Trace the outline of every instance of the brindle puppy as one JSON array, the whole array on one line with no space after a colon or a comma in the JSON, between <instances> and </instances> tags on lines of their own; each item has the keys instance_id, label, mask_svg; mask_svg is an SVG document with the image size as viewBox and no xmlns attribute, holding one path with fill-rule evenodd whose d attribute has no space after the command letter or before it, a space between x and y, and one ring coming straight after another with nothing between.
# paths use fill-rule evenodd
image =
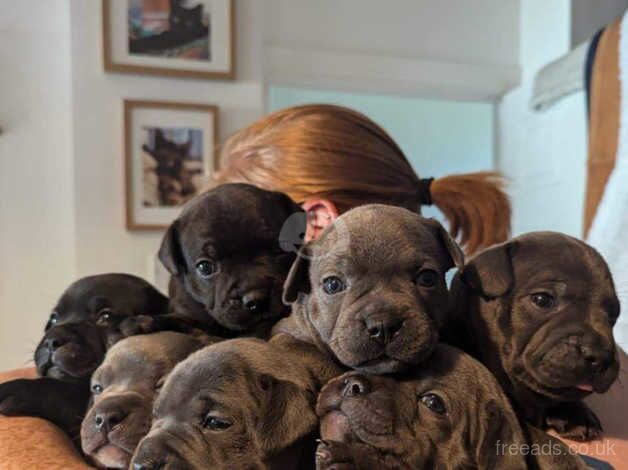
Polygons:
<instances>
[{"instance_id":1,"label":"brindle puppy","mask_svg":"<svg viewBox=\"0 0 628 470\"><path fill-rule=\"evenodd\" d=\"M302 349L251 338L241 338L220 342L198 351L177 366L168 377L155 403L152 428L147 436L140 442L132 461L133 470L235 470L251 469L296 470L313 468L315 435L318 422L315 412L316 397L321 385L319 378L331 379L341 371L329 366L324 358L316 359L316 351L304 355Z\"/></svg>"},{"instance_id":2,"label":"brindle puppy","mask_svg":"<svg viewBox=\"0 0 628 470\"><path fill-rule=\"evenodd\" d=\"M402 208L382 205L366 205L349 211L340 217L316 240L306 245L292 268L285 285L284 301L292 304L292 315L275 326L274 334L287 334L303 342L312 344L346 367L377 374L397 372L419 363L428 357L437 341L439 328L446 313L449 299L444 274L454 266L462 266L463 253L439 223Z\"/></svg>"},{"instance_id":3,"label":"brindle puppy","mask_svg":"<svg viewBox=\"0 0 628 470\"><path fill-rule=\"evenodd\" d=\"M151 423L153 401L164 382L167 375L177 363L186 358L190 353L203 347L207 342L195 337L173 332L162 332L149 335L139 335L122 340L112 347L107 353L104 361L91 377L92 403L81 425L81 442L84 453L99 466L106 468L128 468L131 457L139 441L148 433Z\"/></svg>"},{"instance_id":4,"label":"brindle puppy","mask_svg":"<svg viewBox=\"0 0 628 470\"><path fill-rule=\"evenodd\" d=\"M390 377L365 375L359 372L349 372L329 382L323 389L318 399L317 412L321 419L321 443L317 451L317 470L426 469L452 470L475 469L524 470L530 468L545 470L574 470L587 468L579 458L571 455L565 445L538 430L523 431L508 400L495 379L485 367L465 353L445 344L439 344L427 363L396 380Z\"/></svg>"},{"instance_id":5,"label":"brindle puppy","mask_svg":"<svg viewBox=\"0 0 628 470\"><path fill-rule=\"evenodd\" d=\"M226 337L245 335L266 337L277 320L288 313L281 301L282 286L295 255L295 244L299 243L305 230L305 217L302 209L284 194L266 191L246 184L225 184L194 198L170 227L164 237L159 253L160 260L172 275L170 286L171 312L170 319L177 318L185 324L198 326L206 332ZM156 324L142 327L144 332L173 327Z\"/></svg>"},{"instance_id":6,"label":"brindle puppy","mask_svg":"<svg viewBox=\"0 0 628 470\"><path fill-rule=\"evenodd\" d=\"M21 415L41 417L53 422L74 438L78 438L80 423L87 407L89 396L89 377L101 362L108 348L125 336L123 325L129 319L136 316L149 316L165 314L167 310L167 298L142 279L126 274L105 274L82 278L71 285L63 294L54 308L46 325L44 335L35 352L35 361L40 379L20 379L0 384L0 413L7 415Z\"/></svg>"},{"instance_id":7,"label":"brindle puppy","mask_svg":"<svg viewBox=\"0 0 628 470\"><path fill-rule=\"evenodd\" d=\"M453 282L456 310L451 327L456 323L463 334L461 344L488 367L497 377L514 402L516 410L532 424L541 428L553 427L563 436L578 440L593 439L601 433L602 428L595 414L580 400L593 392L604 393L617 378L619 368L612 328L619 314L619 304L608 268L601 256L591 247L580 241L562 234L547 232L538 232L524 235L484 251L471 260Z\"/></svg>"}]
</instances>

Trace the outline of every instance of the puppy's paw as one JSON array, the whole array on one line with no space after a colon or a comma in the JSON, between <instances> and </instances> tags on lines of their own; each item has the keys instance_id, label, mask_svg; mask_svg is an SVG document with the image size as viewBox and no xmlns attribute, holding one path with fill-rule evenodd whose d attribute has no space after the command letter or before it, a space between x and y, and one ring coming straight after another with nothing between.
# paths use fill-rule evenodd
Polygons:
<instances>
[{"instance_id":1,"label":"puppy's paw","mask_svg":"<svg viewBox=\"0 0 628 470\"><path fill-rule=\"evenodd\" d=\"M595 414L582 402L573 402L569 403L563 403L551 409L548 413L546 420L547 426L555 429L562 437L578 441L587 441L596 439L602 434L603 430L601 423Z\"/></svg>"},{"instance_id":2,"label":"puppy's paw","mask_svg":"<svg viewBox=\"0 0 628 470\"><path fill-rule=\"evenodd\" d=\"M31 388L30 386L32 381L28 379L18 379L0 384L0 414L8 416L25 416L32 415L35 408L36 407L32 400Z\"/></svg>"},{"instance_id":3,"label":"puppy's paw","mask_svg":"<svg viewBox=\"0 0 628 470\"><path fill-rule=\"evenodd\" d=\"M316 451L316 470L358 470L358 468L353 461L352 450L348 444L335 441L320 441Z\"/></svg>"},{"instance_id":4,"label":"puppy's paw","mask_svg":"<svg viewBox=\"0 0 628 470\"><path fill-rule=\"evenodd\" d=\"M135 336L135 335L152 333L158 330L154 317L147 315L138 315L136 316L128 317L121 321L118 327L119 330L124 337Z\"/></svg>"}]
</instances>

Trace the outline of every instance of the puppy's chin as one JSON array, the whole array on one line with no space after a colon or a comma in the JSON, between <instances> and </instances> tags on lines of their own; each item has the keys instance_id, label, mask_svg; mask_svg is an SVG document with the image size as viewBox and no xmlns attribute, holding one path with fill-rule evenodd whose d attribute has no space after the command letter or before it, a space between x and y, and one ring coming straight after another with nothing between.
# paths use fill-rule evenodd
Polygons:
<instances>
[{"instance_id":1,"label":"puppy's chin","mask_svg":"<svg viewBox=\"0 0 628 470\"><path fill-rule=\"evenodd\" d=\"M97 465L102 468L120 469L124 469L128 468L131 459L131 455L119 448L111 444L106 444L91 454L92 458Z\"/></svg>"}]
</instances>

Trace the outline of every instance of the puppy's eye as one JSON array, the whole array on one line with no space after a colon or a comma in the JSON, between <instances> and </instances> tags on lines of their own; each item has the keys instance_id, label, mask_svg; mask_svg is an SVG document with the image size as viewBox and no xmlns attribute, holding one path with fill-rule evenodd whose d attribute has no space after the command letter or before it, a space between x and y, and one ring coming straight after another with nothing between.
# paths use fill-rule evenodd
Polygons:
<instances>
[{"instance_id":1,"label":"puppy's eye","mask_svg":"<svg viewBox=\"0 0 628 470\"><path fill-rule=\"evenodd\" d=\"M109 308L104 308L98 312L98 317L96 321L97 325L104 326L108 325L113 320L114 316L114 315L113 311Z\"/></svg>"},{"instance_id":2,"label":"puppy's eye","mask_svg":"<svg viewBox=\"0 0 628 470\"><path fill-rule=\"evenodd\" d=\"M531 300L534 304L540 308L547 309L552 308L555 304L555 300L553 296L547 293L542 292L538 292L531 295Z\"/></svg>"},{"instance_id":3,"label":"puppy's eye","mask_svg":"<svg viewBox=\"0 0 628 470\"><path fill-rule=\"evenodd\" d=\"M196 265L196 269L199 276L203 278L207 278L214 274L215 270L215 266L211 261L207 260L200 260Z\"/></svg>"},{"instance_id":4,"label":"puppy's eye","mask_svg":"<svg viewBox=\"0 0 628 470\"><path fill-rule=\"evenodd\" d=\"M204 428L216 431L220 431L224 430L228 428L232 425L229 421L211 415L207 415L203 420L202 425Z\"/></svg>"},{"instance_id":5,"label":"puppy's eye","mask_svg":"<svg viewBox=\"0 0 628 470\"><path fill-rule=\"evenodd\" d=\"M444 403L442 399L438 396L434 394L429 393L420 397L420 401L429 409L433 412L441 415L445 415L447 411Z\"/></svg>"},{"instance_id":6,"label":"puppy's eye","mask_svg":"<svg viewBox=\"0 0 628 470\"><path fill-rule=\"evenodd\" d=\"M430 269L426 269L419 272L416 278L416 282L419 286L424 287L433 287L437 284L438 278L438 273L435 271Z\"/></svg>"},{"instance_id":7,"label":"puppy's eye","mask_svg":"<svg viewBox=\"0 0 628 470\"><path fill-rule=\"evenodd\" d=\"M55 311L53 311L49 317L48 326L49 327L56 325L58 323L59 317L58 313Z\"/></svg>"},{"instance_id":8,"label":"puppy's eye","mask_svg":"<svg viewBox=\"0 0 628 470\"><path fill-rule=\"evenodd\" d=\"M93 395L98 395L102 393L103 389L103 388L101 385L97 384L93 384L91 388Z\"/></svg>"},{"instance_id":9,"label":"puppy's eye","mask_svg":"<svg viewBox=\"0 0 628 470\"><path fill-rule=\"evenodd\" d=\"M339 277L335 276L331 276L323 279L323 290L329 295L333 295L343 291L345 289L345 285Z\"/></svg>"}]
</instances>

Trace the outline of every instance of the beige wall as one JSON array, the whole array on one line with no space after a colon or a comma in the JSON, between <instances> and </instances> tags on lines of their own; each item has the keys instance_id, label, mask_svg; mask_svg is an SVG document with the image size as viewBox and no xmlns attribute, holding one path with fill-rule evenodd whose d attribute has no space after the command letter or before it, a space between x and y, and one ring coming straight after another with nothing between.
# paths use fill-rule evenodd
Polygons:
<instances>
[{"instance_id":1,"label":"beige wall","mask_svg":"<svg viewBox=\"0 0 628 470\"><path fill-rule=\"evenodd\" d=\"M0 137L0 271L0 369L22 365L30 360L51 309L59 294L75 275L75 237L72 146L70 36L70 13L68 0L19 0L0 0L0 127L4 130Z\"/></svg>"}]
</instances>

